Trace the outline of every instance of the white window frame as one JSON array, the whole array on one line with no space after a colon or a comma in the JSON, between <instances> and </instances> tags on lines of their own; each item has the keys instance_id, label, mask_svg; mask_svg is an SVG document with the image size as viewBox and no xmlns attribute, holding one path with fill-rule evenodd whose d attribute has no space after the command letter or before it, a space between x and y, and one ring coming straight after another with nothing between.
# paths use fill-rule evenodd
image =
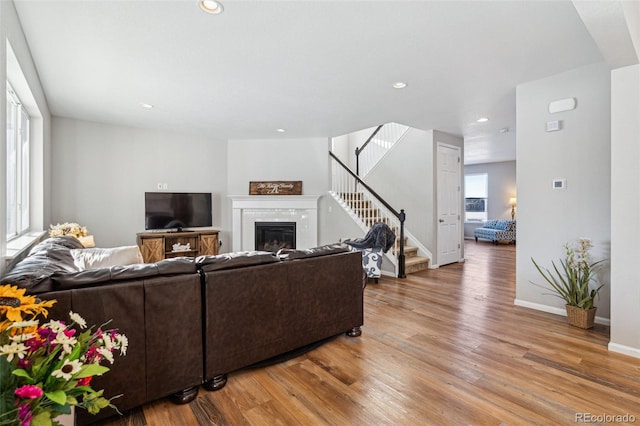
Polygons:
<instances>
[{"instance_id":1,"label":"white window frame","mask_svg":"<svg viewBox=\"0 0 640 426\"><path fill-rule=\"evenodd\" d=\"M481 223L488 220L488 173L471 173L469 174L465 174L465 222L474 223ZM474 209L470 207L475 205L476 206L482 206L483 210L478 212L477 207ZM484 182L468 182L473 179L474 180L484 180Z\"/></svg>"},{"instance_id":2,"label":"white window frame","mask_svg":"<svg viewBox=\"0 0 640 426\"><path fill-rule=\"evenodd\" d=\"M20 100L8 81L7 85L6 162L6 220L6 239L10 241L29 231L30 227L30 130L30 117Z\"/></svg>"}]
</instances>

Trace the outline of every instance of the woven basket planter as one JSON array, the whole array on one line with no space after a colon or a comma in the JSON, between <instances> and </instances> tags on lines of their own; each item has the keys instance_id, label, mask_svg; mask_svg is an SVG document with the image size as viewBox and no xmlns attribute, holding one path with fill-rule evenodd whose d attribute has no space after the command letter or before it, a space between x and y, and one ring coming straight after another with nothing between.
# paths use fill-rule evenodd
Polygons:
<instances>
[{"instance_id":1,"label":"woven basket planter","mask_svg":"<svg viewBox=\"0 0 640 426\"><path fill-rule=\"evenodd\" d=\"M594 323L595 315L596 311L596 307L586 310L573 306L565 305L568 321L569 324L577 327L585 329L589 329L593 327Z\"/></svg>"}]
</instances>

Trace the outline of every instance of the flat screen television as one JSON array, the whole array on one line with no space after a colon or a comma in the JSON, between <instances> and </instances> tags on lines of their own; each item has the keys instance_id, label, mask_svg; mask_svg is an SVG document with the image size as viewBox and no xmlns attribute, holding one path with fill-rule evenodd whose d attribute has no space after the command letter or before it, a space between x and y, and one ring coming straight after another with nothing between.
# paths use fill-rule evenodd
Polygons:
<instances>
[{"instance_id":1,"label":"flat screen television","mask_svg":"<svg viewBox=\"0 0 640 426\"><path fill-rule=\"evenodd\" d=\"M212 193L185 193L163 192L145 192L145 230L176 229L181 232L184 228L207 227L212 226Z\"/></svg>"}]
</instances>

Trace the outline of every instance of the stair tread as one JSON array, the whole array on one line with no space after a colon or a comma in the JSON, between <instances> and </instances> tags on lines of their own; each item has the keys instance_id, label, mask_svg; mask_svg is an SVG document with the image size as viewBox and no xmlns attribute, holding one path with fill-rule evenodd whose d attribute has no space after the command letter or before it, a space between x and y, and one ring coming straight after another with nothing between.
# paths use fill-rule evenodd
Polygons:
<instances>
[{"instance_id":1,"label":"stair tread","mask_svg":"<svg viewBox=\"0 0 640 426\"><path fill-rule=\"evenodd\" d=\"M411 264L411 265L423 263L428 263L430 258L418 256L411 256L413 257L405 258L405 264Z\"/></svg>"}]
</instances>

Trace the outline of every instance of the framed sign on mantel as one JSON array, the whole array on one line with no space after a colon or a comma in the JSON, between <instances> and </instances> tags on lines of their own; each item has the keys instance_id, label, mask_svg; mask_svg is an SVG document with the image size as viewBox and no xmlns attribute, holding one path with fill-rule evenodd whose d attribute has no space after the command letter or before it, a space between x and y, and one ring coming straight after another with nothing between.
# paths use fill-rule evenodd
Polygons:
<instances>
[{"instance_id":1,"label":"framed sign on mantel","mask_svg":"<svg viewBox=\"0 0 640 426\"><path fill-rule=\"evenodd\" d=\"M250 181L249 195L302 195L302 181Z\"/></svg>"}]
</instances>

